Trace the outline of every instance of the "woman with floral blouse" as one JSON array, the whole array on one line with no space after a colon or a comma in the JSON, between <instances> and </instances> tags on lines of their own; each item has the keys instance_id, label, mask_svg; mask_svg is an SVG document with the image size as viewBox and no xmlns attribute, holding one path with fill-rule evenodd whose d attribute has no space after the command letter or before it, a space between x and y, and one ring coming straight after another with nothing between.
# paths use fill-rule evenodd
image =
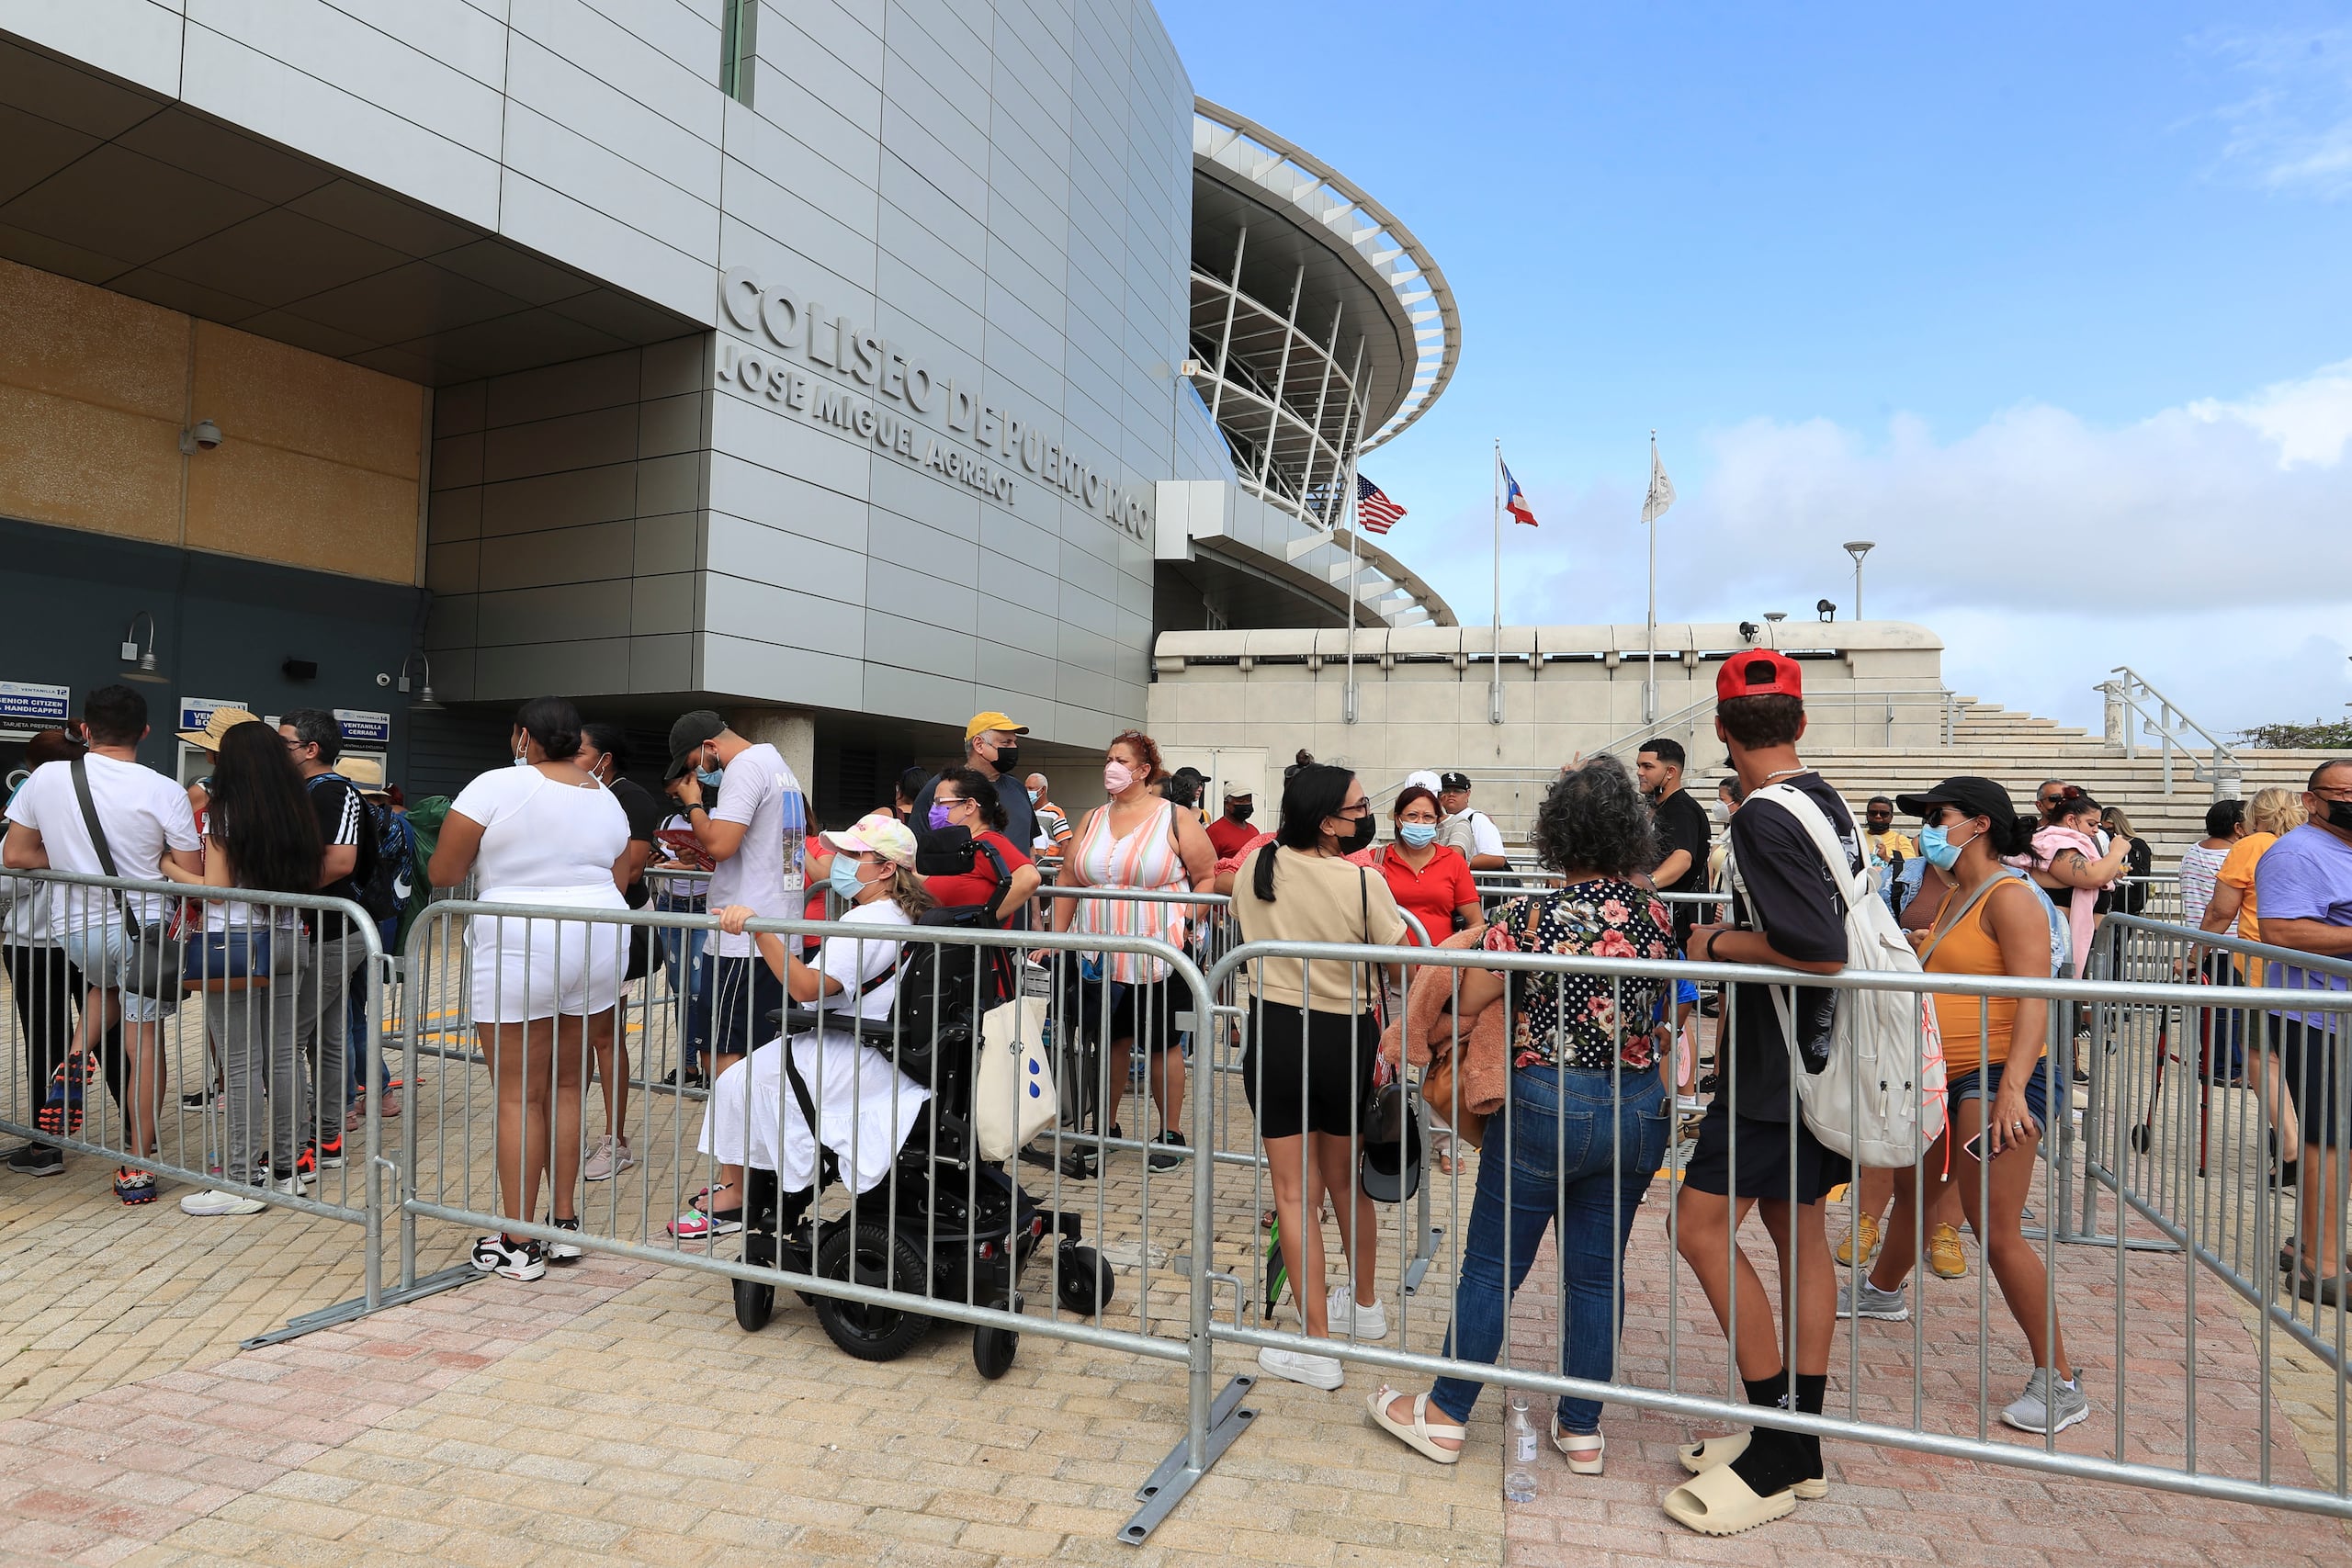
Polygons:
<instances>
[{"instance_id":1,"label":"woman with floral blouse","mask_svg":"<svg viewBox=\"0 0 2352 1568\"><path fill-rule=\"evenodd\" d=\"M1555 1224L1567 1305L1560 1335L1563 1374L1600 1382L1612 1376L1623 1307L1623 1258L1634 1216L1667 1150L1669 1122L1663 1043L1652 1022L1666 982L1647 977L1520 974L1463 970L1455 1013L1464 1020L1507 998L1513 1067L1510 1095L1500 1120L1489 1122L1460 1269L1446 1355L1491 1363L1502 1345L1511 1300L1550 1226ZM1531 835L1544 865L1563 874L1562 887L1504 903L1487 932L1489 951L1665 960L1672 953L1669 915L1637 876L1657 860L1649 815L1632 778L1616 760L1604 754L1563 775L1549 790ZM1369 1402L1375 1421L1417 1450L1442 1464L1457 1461L1480 1382L1447 1377L1426 1394L1406 1395L1383 1386ZM1552 1438L1576 1473L1600 1474L1605 1454L1598 1400L1561 1398Z\"/></svg>"}]
</instances>

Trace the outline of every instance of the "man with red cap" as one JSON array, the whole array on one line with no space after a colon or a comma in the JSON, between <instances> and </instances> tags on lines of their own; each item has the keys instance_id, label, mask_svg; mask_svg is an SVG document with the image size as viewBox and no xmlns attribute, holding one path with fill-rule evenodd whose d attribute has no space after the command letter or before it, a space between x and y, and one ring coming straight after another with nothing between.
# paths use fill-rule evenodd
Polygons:
<instances>
[{"instance_id":1,"label":"man with red cap","mask_svg":"<svg viewBox=\"0 0 2352 1568\"><path fill-rule=\"evenodd\" d=\"M1837 994L1825 988L1741 983L1728 987L1724 1083L1703 1120L1676 1205L1676 1242L1728 1334L1736 1321L1735 1356L1750 1404L1821 1413L1837 1310L1836 1273L1826 1235L1824 1198L1848 1176L1848 1162L1821 1145L1800 1116L1791 1069L1793 1043L1813 1073L1826 1066ZM1734 897L1731 923L1693 927L1686 948L1689 958L1832 975L1848 960L1842 894L1865 867L1859 829L1837 790L1800 761L1795 747L1805 728L1800 666L1781 653L1760 649L1733 655L1718 673L1716 727L1748 798L1729 824ZM1701 1533L1729 1535L1789 1513L1798 1498L1826 1494L1817 1438L1761 1427L1747 1434L1710 1438L1681 1451L1693 1478L1667 1496L1666 1512ZM1791 1319L1784 1335L1775 1327L1772 1298L1735 1239L1749 1211L1758 1206L1776 1249ZM1827 866L1800 815L1809 802L1832 824L1847 864ZM1804 800L1787 801L1773 785L1788 785ZM1794 1369L1783 1362L1782 1345L1794 1345Z\"/></svg>"}]
</instances>

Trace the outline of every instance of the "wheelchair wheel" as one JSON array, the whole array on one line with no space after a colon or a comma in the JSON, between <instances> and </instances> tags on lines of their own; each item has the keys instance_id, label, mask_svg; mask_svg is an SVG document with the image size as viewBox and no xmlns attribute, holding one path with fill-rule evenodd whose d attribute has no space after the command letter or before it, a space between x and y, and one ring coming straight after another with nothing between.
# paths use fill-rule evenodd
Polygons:
<instances>
[{"instance_id":1,"label":"wheelchair wheel","mask_svg":"<svg viewBox=\"0 0 2352 1568\"><path fill-rule=\"evenodd\" d=\"M1115 1273L1091 1247L1069 1245L1059 1249L1057 1293L1061 1305L1073 1314L1090 1317L1110 1303L1115 1291Z\"/></svg>"},{"instance_id":2,"label":"wheelchair wheel","mask_svg":"<svg viewBox=\"0 0 2352 1568\"><path fill-rule=\"evenodd\" d=\"M983 1378L992 1381L1001 1378L1010 1369L1015 1358L1019 1338L1017 1332L991 1325L983 1325L975 1330L972 1353L975 1367Z\"/></svg>"},{"instance_id":3,"label":"wheelchair wheel","mask_svg":"<svg viewBox=\"0 0 2352 1568\"><path fill-rule=\"evenodd\" d=\"M741 1280L732 1281L735 1315L741 1328L747 1333L756 1333L764 1327L772 1317L775 1301L775 1290L772 1285Z\"/></svg>"},{"instance_id":4,"label":"wheelchair wheel","mask_svg":"<svg viewBox=\"0 0 2352 1568\"><path fill-rule=\"evenodd\" d=\"M928 1277L921 1255L910 1241L880 1223L862 1223L832 1228L819 1246L816 1272L821 1278L912 1293L927 1293ZM857 1359L879 1363L905 1356L931 1327L933 1318L891 1306L875 1305L820 1295L814 1306L822 1328L839 1348Z\"/></svg>"}]
</instances>

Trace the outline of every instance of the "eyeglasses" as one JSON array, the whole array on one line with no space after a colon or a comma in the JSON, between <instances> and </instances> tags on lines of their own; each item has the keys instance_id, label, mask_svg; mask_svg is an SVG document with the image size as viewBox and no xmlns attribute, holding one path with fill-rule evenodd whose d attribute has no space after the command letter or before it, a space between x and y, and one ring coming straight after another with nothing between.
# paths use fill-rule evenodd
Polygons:
<instances>
[{"instance_id":1,"label":"eyeglasses","mask_svg":"<svg viewBox=\"0 0 2352 1568\"><path fill-rule=\"evenodd\" d=\"M1343 807L1334 814L1343 818L1359 819L1373 815L1374 809L1368 799Z\"/></svg>"}]
</instances>

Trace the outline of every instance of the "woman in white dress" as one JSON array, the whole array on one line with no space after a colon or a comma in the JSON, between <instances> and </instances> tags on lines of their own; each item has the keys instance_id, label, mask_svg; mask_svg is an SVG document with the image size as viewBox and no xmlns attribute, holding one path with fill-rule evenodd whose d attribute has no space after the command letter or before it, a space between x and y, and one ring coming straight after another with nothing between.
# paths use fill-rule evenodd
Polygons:
<instances>
[{"instance_id":1,"label":"woman in white dress","mask_svg":"<svg viewBox=\"0 0 2352 1568\"><path fill-rule=\"evenodd\" d=\"M498 1106L495 1159L501 1214L526 1221L537 1213L540 1177L549 1176L550 1224L575 1231L586 1045L609 1045L629 933L624 924L476 915L469 923L471 1017L496 1081ZM481 901L620 910L629 838L626 811L595 777L575 765L582 721L569 700L543 696L523 705L512 732L513 765L477 776L452 802L428 870L434 887L457 886L478 869ZM474 1267L522 1280L541 1278L547 1262L576 1259L579 1247L495 1233L475 1245Z\"/></svg>"},{"instance_id":2,"label":"woman in white dress","mask_svg":"<svg viewBox=\"0 0 2352 1568\"><path fill-rule=\"evenodd\" d=\"M743 1168L775 1170L786 1201L815 1188L820 1146L832 1151L855 1192L866 1192L883 1180L931 1092L848 1031L830 1028L792 1036L793 1061L816 1104L819 1126L814 1131L783 1078L784 1039L774 1039L720 1074L714 1086L697 1147L719 1163L719 1181L671 1227L682 1241L733 1233L742 1228ZM903 824L878 811L843 830L820 835L832 853L830 878L834 891L849 907L842 922L876 928L874 936L825 938L813 964L802 961L786 937L753 932L761 955L786 986L790 1005L878 1021L891 1016L900 942L895 934L933 905L914 872L915 837ZM715 910L721 931L739 934L752 913L741 906Z\"/></svg>"}]
</instances>

